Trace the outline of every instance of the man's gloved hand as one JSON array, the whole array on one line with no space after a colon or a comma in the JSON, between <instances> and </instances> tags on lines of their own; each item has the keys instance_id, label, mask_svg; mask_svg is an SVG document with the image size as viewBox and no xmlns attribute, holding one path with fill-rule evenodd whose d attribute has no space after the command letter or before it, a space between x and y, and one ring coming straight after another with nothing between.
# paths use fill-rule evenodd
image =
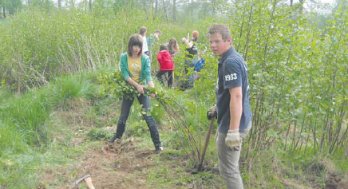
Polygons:
<instances>
[{"instance_id":1,"label":"man's gloved hand","mask_svg":"<svg viewBox=\"0 0 348 189\"><path fill-rule=\"evenodd\" d=\"M210 108L209 109L207 112L207 116L208 120L210 120L214 118L216 119L217 117L217 112L216 105L215 105Z\"/></svg>"},{"instance_id":2,"label":"man's gloved hand","mask_svg":"<svg viewBox=\"0 0 348 189\"><path fill-rule=\"evenodd\" d=\"M241 140L239 131L238 129L236 130L229 130L225 139L225 142L226 146L230 147L231 148L240 147L241 143Z\"/></svg>"}]
</instances>

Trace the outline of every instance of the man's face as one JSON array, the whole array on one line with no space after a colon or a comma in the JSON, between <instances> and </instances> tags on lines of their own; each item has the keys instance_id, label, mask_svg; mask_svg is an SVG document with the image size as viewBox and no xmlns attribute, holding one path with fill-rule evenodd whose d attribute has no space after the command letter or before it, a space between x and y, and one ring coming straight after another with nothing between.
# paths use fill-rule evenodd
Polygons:
<instances>
[{"instance_id":1,"label":"man's face","mask_svg":"<svg viewBox=\"0 0 348 189\"><path fill-rule=\"evenodd\" d=\"M230 48L231 40L232 39L229 39L223 40L221 34L219 33L214 33L209 36L210 46L211 49L214 54L220 56Z\"/></svg>"}]
</instances>

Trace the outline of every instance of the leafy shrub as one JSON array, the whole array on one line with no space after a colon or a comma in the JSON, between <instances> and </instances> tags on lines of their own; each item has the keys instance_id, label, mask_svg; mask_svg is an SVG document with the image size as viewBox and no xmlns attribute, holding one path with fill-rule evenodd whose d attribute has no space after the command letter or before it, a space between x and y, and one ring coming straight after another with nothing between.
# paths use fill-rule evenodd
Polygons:
<instances>
[{"instance_id":1,"label":"leafy shrub","mask_svg":"<svg viewBox=\"0 0 348 189\"><path fill-rule=\"evenodd\" d=\"M106 129L98 128L94 128L90 130L87 135L91 140L107 140L112 137L113 134L108 131L104 130Z\"/></svg>"}]
</instances>

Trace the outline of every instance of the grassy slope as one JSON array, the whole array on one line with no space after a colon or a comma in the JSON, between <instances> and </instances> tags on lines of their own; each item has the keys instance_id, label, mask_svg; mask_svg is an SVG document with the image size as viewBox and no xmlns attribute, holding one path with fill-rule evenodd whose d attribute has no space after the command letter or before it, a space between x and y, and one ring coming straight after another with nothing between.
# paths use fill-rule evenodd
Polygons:
<instances>
[{"instance_id":1,"label":"grassy slope","mask_svg":"<svg viewBox=\"0 0 348 189\"><path fill-rule=\"evenodd\" d=\"M210 172L194 175L192 175L185 170L192 167L183 149L172 149L168 142L172 136L168 125L160 125L161 137L166 149L162 154L158 155L153 153L153 146L144 121L139 120L140 115L136 113L141 108L135 103L122 144L113 151L108 151L102 150L105 146L105 140L111 136L115 129L115 124L118 113L119 103L118 99L108 98L103 98L91 101L83 98L73 100L69 101L55 111L50 119L52 126L56 131L53 135L53 146L64 146L62 151L58 148L53 148L51 153L58 154L70 154L70 149L77 152L72 154L70 160L61 165L42 167L42 176L47 179L40 181L40 185L49 188L62 188L66 187L78 177L87 173L91 174L96 188L135 188L139 187L156 188L186 188L189 186L195 186L200 188L203 186L210 186L214 188L221 188L221 178L217 175Z\"/></svg>"},{"instance_id":2,"label":"grassy slope","mask_svg":"<svg viewBox=\"0 0 348 189\"><path fill-rule=\"evenodd\" d=\"M194 167L187 155L187 151L180 143L170 121L162 120L159 126L162 139L166 149L161 155L153 154L153 148L146 125L137 112L141 109L135 102L124 139L123 143L114 150L103 150L105 146L105 141L114 132L119 106L119 101L113 97L100 95L92 78L76 76L71 78L59 79L54 85L38 90L34 90L27 95L32 98L20 97L13 98L19 100L26 100L38 98L38 102L43 102L43 96L47 99L44 103L38 103L43 107L52 107L41 125L45 126L47 132L46 136L35 142L40 142L37 147L23 143L16 143L10 148L2 148L1 166L1 186L9 188L34 188L39 186L43 188L67 188L77 178L87 173L91 174L97 188L101 187L112 188L116 186L120 188L181 188L196 187L223 188L222 179L215 173L208 171L193 176L185 170ZM312 155L305 156L300 159L288 158L289 154L283 154L269 149L258 154L254 159L253 165L247 164L242 161L243 177L248 188L319 188L323 186L325 176L329 169L330 173L339 172L329 159L325 160L320 159L312 160ZM206 166L211 169L216 163L214 140L212 139L208 150ZM346 164L339 157L335 161L340 165ZM14 135L14 141L20 141L22 135ZM55 98L46 98L53 93L61 95ZM3 126L0 128L7 132L12 131L8 128ZM5 135L1 135L1 141L6 140ZM2 102L2 108L9 104ZM186 94L182 94L182 98L188 98ZM3 97L9 94L3 93ZM36 113L42 112L36 109ZM297 157L295 153L292 157Z\"/></svg>"}]
</instances>

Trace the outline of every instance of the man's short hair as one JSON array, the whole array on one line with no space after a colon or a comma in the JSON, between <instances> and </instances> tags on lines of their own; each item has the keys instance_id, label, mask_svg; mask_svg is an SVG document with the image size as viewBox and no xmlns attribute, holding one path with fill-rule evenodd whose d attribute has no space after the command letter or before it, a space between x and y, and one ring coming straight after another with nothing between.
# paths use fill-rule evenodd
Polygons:
<instances>
[{"instance_id":1,"label":"man's short hair","mask_svg":"<svg viewBox=\"0 0 348 189\"><path fill-rule=\"evenodd\" d=\"M159 30L155 30L154 34L155 33L161 34L161 31Z\"/></svg>"},{"instance_id":2,"label":"man's short hair","mask_svg":"<svg viewBox=\"0 0 348 189\"><path fill-rule=\"evenodd\" d=\"M133 46L137 46L140 47L140 51L138 55L140 55L142 52L143 39L140 34L133 34L129 39L128 46L128 50L127 52L129 56L132 56Z\"/></svg>"},{"instance_id":3,"label":"man's short hair","mask_svg":"<svg viewBox=\"0 0 348 189\"><path fill-rule=\"evenodd\" d=\"M147 30L148 29L144 26L142 26L139 30L139 34L143 36L144 36Z\"/></svg>"},{"instance_id":4,"label":"man's short hair","mask_svg":"<svg viewBox=\"0 0 348 189\"><path fill-rule=\"evenodd\" d=\"M208 31L209 35L211 35L217 33L221 34L223 40L232 39L229 29L226 25L220 24L216 24L212 25L209 29L209 33Z\"/></svg>"}]
</instances>

